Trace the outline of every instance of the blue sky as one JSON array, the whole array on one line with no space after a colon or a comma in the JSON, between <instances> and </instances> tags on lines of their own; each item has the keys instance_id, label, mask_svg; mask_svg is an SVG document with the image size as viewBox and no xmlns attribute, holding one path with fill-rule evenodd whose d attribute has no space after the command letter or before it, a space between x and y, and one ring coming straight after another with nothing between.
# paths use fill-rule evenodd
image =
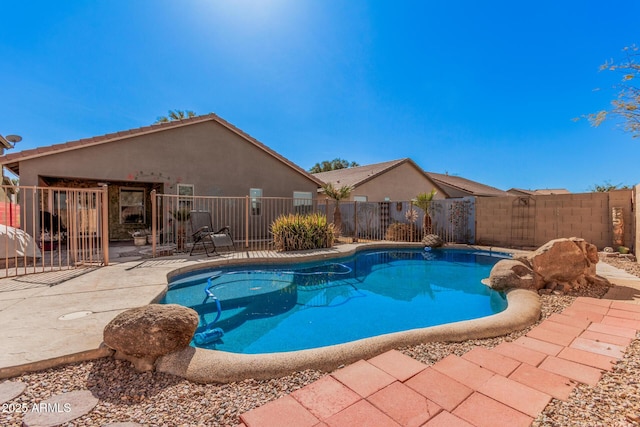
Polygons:
<instances>
[{"instance_id":1,"label":"blue sky","mask_svg":"<svg viewBox=\"0 0 640 427\"><path fill-rule=\"evenodd\" d=\"M307 0L190 0L29 1L5 1L0 4L3 28L0 44L0 135L18 134L24 137L15 150L43 146L148 125L171 109L192 110L199 114L214 112L304 168L338 157L364 164L409 157L427 171L458 175L503 189L565 188L580 193L597 184L640 184L640 141L608 122L598 128L572 118L609 107L619 75L598 70L607 59L620 58L623 47L640 42L640 3L636 0L611 0L607 2L540 0L535 2L450 0L409 1Z\"/></svg>"}]
</instances>

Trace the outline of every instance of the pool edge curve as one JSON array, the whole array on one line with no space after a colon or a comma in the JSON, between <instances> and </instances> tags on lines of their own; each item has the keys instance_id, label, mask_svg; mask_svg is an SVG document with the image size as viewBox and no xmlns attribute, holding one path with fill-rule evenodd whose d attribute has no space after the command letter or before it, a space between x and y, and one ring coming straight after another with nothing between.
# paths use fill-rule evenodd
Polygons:
<instances>
[{"instance_id":1,"label":"pool edge curve","mask_svg":"<svg viewBox=\"0 0 640 427\"><path fill-rule=\"evenodd\" d=\"M456 342L474 339L496 337L526 328L539 320L541 313L541 303L537 293L529 290L519 289L511 289L506 292L508 306L504 311L490 316L447 324L392 333L363 339L347 343L311 349L287 352L260 354L241 354L190 347L161 357L156 363L156 371L173 374L198 383L225 383L250 379L268 379L280 377L299 371L314 369L329 372L343 365L370 358L389 350L400 347L415 345L426 342Z\"/></svg>"}]
</instances>

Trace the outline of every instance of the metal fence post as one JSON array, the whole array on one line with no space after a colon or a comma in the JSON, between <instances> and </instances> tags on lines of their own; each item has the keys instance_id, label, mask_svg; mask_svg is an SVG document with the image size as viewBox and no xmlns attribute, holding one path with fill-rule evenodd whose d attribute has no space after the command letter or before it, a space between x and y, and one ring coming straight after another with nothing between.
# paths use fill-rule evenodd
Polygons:
<instances>
[{"instance_id":1,"label":"metal fence post","mask_svg":"<svg viewBox=\"0 0 640 427\"><path fill-rule=\"evenodd\" d=\"M353 208L354 214L354 235L352 239L352 243L358 242L358 227L357 208L357 201L354 200Z\"/></svg>"},{"instance_id":2,"label":"metal fence post","mask_svg":"<svg viewBox=\"0 0 640 427\"><path fill-rule=\"evenodd\" d=\"M152 247L152 257L155 258L156 256L157 231L157 202L156 191L157 190L153 189L150 194L151 200L151 212L152 216L151 233L152 243L151 241Z\"/></svg>"},{"instance_id":3,"label":"metal fence post","mask_svg":"<svg viewBox=\"0 0 640 427\"><path fill-rule=\"evenodd\" d=\"M245 248L249 249L249 218L250 214L249 209L250 209L249 196L247 195L245 199Z\"/></svg>"},{"instance_id":4,"label":"metal fence post","mask_svg":"<svg viewBox=\"0 0 640 427\"><path fill-rule=\"evenodd\" d=\"M108 185L103 185L101 194L102 214L102 233L101 231L102 237L103 265L108 266L109 264L109 221L108 216L109 212L108 205L109 207L108 189Z\"/></svg>"}]
</instances>

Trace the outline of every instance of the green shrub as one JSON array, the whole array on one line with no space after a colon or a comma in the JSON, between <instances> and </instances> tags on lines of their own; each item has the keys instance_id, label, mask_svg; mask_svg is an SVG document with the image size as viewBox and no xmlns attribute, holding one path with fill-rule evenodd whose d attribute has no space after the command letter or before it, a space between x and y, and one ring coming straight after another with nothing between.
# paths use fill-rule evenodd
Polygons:
<instances>
[{"instance_id":1,"label":"green shrub","mask_svg":"<svg viewBox=\"0 0 640 427\"><path fill-rule=\"evenodd\" d=\"M385 239L389 241L414 242L419 241L418 235L418 231L414 224L407 224L397 222L399 223L394 223L389 226L385 234Z\"/></svg>"},{"instance_id":2,"label":"green shrub","mask_svg":"<svg viewBox=\"0 0 640 427\"><path fill-rule=\"evenodd\" d=\"M333 224L328 224L326 216L321 214L316 213L312 214L295 214L283 215L277 218L271 225L271 230L273 237L276 251L288 251L323 248L328 248L333 246L335 235Z\"/></svg>"}]
</instances>

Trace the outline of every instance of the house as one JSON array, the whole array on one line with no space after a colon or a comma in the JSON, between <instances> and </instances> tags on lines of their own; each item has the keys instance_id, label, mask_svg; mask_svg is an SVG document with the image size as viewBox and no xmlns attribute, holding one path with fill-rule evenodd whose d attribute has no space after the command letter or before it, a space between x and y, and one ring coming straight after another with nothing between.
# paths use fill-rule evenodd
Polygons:
<instances>
[{"instance_id":1,"label":"house","mask_svg":"<svg viewBox=\"0 0 640 427\"><path fill-rule=\"evenodd\" d=\"M108 217L110 238L114 240L129 239L131 230L150 227L151 221L151 191L155 189L158 193L188 196L223 196L280 197L314 199L322 181L215 114L209 114L181 120L157 124L110 134L7 154L0 157L0 164L19 177L21 186L88 188L108 185ZM54 206L60 202L55 200L57 193L53 191L48 206Z\"/></svg>"},{"instance_id":2,"label":"house","mask_svg":"<svg viewBox=\"0 0 640 427\"><path fill-rule=\"evenodd\" d=\"M337 188L348 186L353 188L348 200L353 201L368 201L372 202L395 201L406 201L414 199L419 193L428 193L433 189L437 190L436 198L444 198L448 196L446 190L437 183L414 162L408 158L362 166L317 173L313 176L326 183L331 183Z\"/></svg>"},{"instance_id":3,"label":"house","mask_svg":"<svg viewBox=\"0 0 640 427\"><path fill-rule=\"evenodd\" d=\"M508 196L509 194L505 191L458 176L429 172L425 173L445 191L450 198L458 198L470 196L485 197L491 197Z\"/></svg>"},{"instance_id":4,"label":"house","mask_svg":"<svg viewBox=\"0 0 640 427\"><path fill-rule=\"evenodd\" d=\"M569 190L563 189L541 189L531 190L512 188L506 191L511 195L518 196L546 195L566 194L570 194Z\"/></svg>"}]
</instances>

